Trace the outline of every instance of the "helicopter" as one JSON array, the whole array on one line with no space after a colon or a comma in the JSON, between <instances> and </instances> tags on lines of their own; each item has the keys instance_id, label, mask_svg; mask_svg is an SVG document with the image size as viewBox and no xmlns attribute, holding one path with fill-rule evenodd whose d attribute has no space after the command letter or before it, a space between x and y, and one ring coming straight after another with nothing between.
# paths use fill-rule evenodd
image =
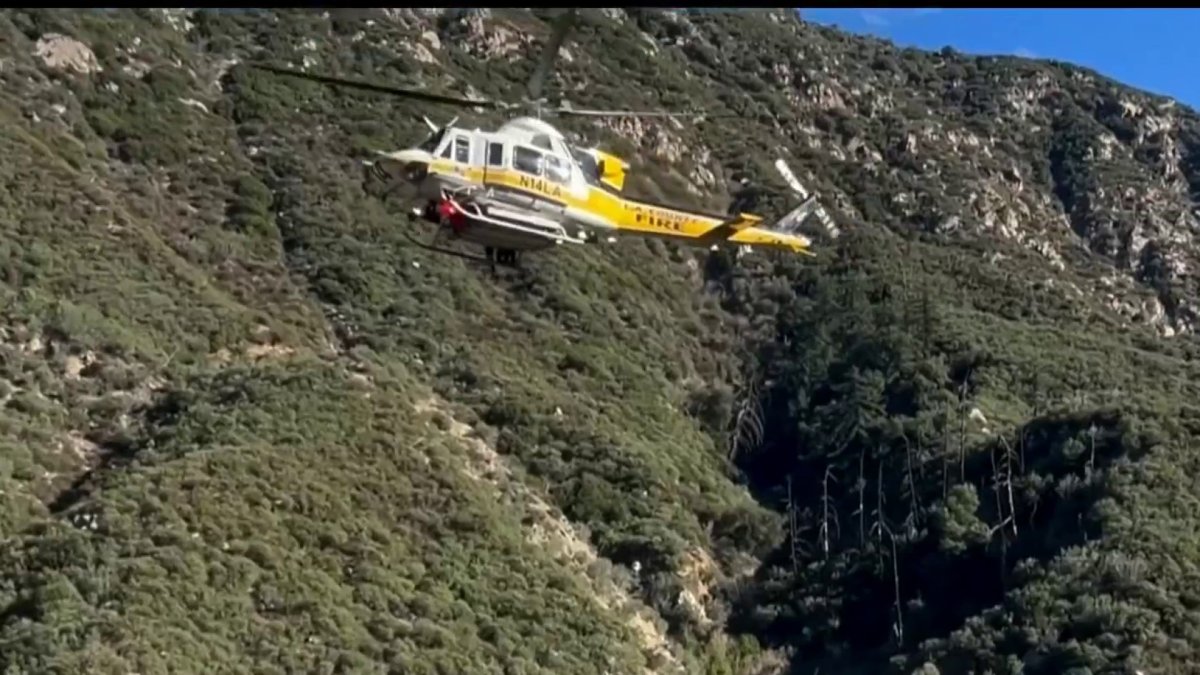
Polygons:
<instances>
[{"instance_id":1,"label":"helicopter","mask_svg":"<svg viewBox=\"0 0 1200 675\"><path fill-rule=\"evenodd\" d=\"M747 248L770 248L810 256L812 240L800 230L812 231L813 220L823 233L836 236L836 226L822 205L804 189L781 158L774 167L803 202L769 226L762 217L742 210L753 202L753 190L743 178L743 190L725 214L663 204L623 194L630 163L598 148L575 146L542 116L611 117L712 117L704 112L597 110L547 106L540 92L577 11L569 8L555 18L551 35L528 81L524 101L513 102L449 95L310 73L260 63L253 67L277 74L420 100L469 108L524 112L491 131L456 127L457 117L441 127L422 117L431 134L417 146L390 152L376 151L377 159L363 163L368 192L384 197L404 188L414 192L419 204L409 209L410 220L432 222L438 226L432 240L424 243L407 231L408 239L425 249L489 264L494 274L497 265L517 268L520 254L561 245L593 243L605 232L610 243L619 235L657 237L713 248L725 243ZM484 247L483 257L444 245L448 238Z\"/></svg>"}]
</instances>

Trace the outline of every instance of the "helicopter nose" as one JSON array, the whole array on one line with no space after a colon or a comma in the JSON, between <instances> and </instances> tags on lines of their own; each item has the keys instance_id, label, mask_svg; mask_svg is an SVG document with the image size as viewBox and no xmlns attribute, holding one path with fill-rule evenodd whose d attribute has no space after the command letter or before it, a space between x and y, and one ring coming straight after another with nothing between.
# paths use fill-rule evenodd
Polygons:
<instances>
[{"instance_id":1,"label":"helicopter nose","mask_svg":"<svg viewBox=\"0 0 1200 675\"><path fill-rule=\"evenodd\" d=\"M415 183L424 180L429 172L429 167L426 163L411 162L404 167L403 175L405 180Z\"/></svg>"},{"instance_id":2,"label":"helicopter nose","mask_svg":"<svg viewBox=\"0 0 1200 675\"><path fill-rule=\"evenodd\" d=\"M391 159L384 157L371 162L364 162L364 172L366 180L390 184L397 182L402 178L407 178L407 173L403 169L403 165Z\"/></svg>"},{"instance_id":3,"label":"helicopter nose","mask_svg":"<svg viewBox=\"0 0 1200 675\"><path fill-rule=\"evenodd\" d=\"M387 172L379 164L379 162L362 162L362 169L364 182L368 184L386 182L388 178Z\"/></svg>"}]
</instances>

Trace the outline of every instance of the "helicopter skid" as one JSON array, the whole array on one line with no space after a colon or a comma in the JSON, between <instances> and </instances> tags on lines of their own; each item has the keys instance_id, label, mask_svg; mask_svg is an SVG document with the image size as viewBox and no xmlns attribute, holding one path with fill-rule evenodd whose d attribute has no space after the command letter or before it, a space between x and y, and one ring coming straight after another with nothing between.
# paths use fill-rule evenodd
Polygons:
<instances>
[{"instance_id":1,"label":"helicopter skid","mask_svg":"<svg viewBox=\"0 0 1200 675\"><path fill-rule=\"evenodd\" d=\"M405 233L407 238L415 245L430 252L452 256L484 264L497 265L495 264L505 265L504 261L482 255L474 254L439 245L440 241L444 239L449 230L448 226L441 226L430 242L422 242L410 233Z\"/></svg>"},{"instance_id":2,"label":"helicopter skid","mask_svg":"<svg viewBox=\"0 0 1200 675\"><path fill-rule=\"evenodd\" d=\"M520 253L549 248L566 242L580 244L586 241L567 235L561 225L556 222L511 211L487 206L462 198L457 199L443 194L442 199L430 201L424 208L414 208L409 215L414 220L423 220L435 223L439 226L431 241L422 242L410 233L406 233L407 238L417 246L426 250L489 265L494 273L497 266L518 268ZM473 244L485 248L485 256L457 249L441 244L448 240Z\"/></svg>"},{"instance_id":3,"label":"helicopter skid","mask_svg":"<svg viewBox=\"0 0 1200 675\"><path fill-rule=\"evenodd\" d=\"M432 202L423 209L413 209L413 216L446 226L454 238L489 248L511 251L530 251L544 249L565 243L578 244L586 243L584 239L573 237L556 221L476 201L445 196L441 200ZM448 218L438 210L451 214Z\"/></svg>"}]
</instances>

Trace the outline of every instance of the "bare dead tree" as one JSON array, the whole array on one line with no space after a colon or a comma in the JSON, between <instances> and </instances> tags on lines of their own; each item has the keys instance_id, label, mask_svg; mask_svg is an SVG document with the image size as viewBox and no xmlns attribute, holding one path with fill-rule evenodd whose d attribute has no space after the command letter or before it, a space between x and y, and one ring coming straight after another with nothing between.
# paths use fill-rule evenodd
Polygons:
<instances>
[{"instance_id":1,"label":"bare dead tree","mask_svg":"<svg viewBox=\"0 0 1200 675\"><path fill-rule=\"evenodd\" d=\"M911 289L909 281L909 269L905 266L901 266L901 294L902 324L905 332L909 334L913 333L914 322L912 308L912 298ZM912 258L905 256L900 259L908 260ZM907 241L905 245L907 249L911 244Z\"/></svg>"},{"instance_id":2,"label":"bare dead tree","mask_svg":"<svg viewBox=\"0 0 1200 675\"><path fill-rule=\"evenodd\" d=\"M950 406L947 402L943 409L942 440L941 454L942 460L943 501L948 498L949 486L949 482L950 442L949 438L950 420Z\"/></svg>"},{"instance_id":3,"label":"bare dead tree","mask_svg":"<svg viewBox=\"0 0 1200 675\"><path fill-rule=\"evenodd\" d=\"M1097 427L1094 423L1090 425L1088 430L1090 445L1089 459L1087 465L1087 469L1089 473L1094 469L1095 460L1096 438L1098 431Z\"/></svg>"},{"instance_id":4,"label":"bare dead tree","mask_svg":"<svg viewBox=\"0 0 1200 675\"><path fill-rule=\"evenodd\" d=\"M877 461L877 491L875 511L876 513L876 521L874 526L877 544L877 548L882 549L882 539L884 527L884 506L885 502L882 483L883 471L883 461Z\"/></svg>"},{"instance_id":5,"label":"bare dead tree","mask_svg":"<svg viewBox=\"0 0 1200 675\"><path fill-rule=\"evenodd\" d=\"M914 476L913 463L913 451L907 433L901 435L905 445L906 473L906 478L908 485L910 504L910 514L914 515L920 512L919 494L918 494Z\"/></svg>"},{"instance_id":6,"label":"bare dead tree","mask_svg":"<svg viewBox=\"0 0 1200 675\"><path fill-rule=\"evenodd\" d=\"M999 562L1000 568L1000 578L1005 587L1008 577L1007 556L1008 540L1003 531L1009 524L1015 521L1015 516L1011 514L1004 518L997 525L990 527L986 536L989 541L998 533L1000 533L1000 538L1001 554Z\"/></svg>"},{"instance_id":7,"label":"bare dead tree","mask_svg":"<svg viewBox=\"0 0 1200 675\"><path fill-rule=\"evenodd\" d=\"M922 435L918 428L915 433L915 439L916 473L919 478L925 480L925 465L928 460L924 446Z\"/></svg>"},{"instance_id":8,"label":"bare dead tree","mask_svg":"<svg viewBox=\"0 0 1200 675\"><path fill-rule=\"evenodd\" d=\"M1001 520L1000 524L991 529L989 533L989 540L998 530L1000 534L1000 554L999 569L1002 585L1007 583L1007 560L1008 536L1002 531L1005 526L1011 523L1015 529L1015 514L1012 509L1011 494L1011 454L1008 450L1009 446L1005 438L1000 436L1000 452L1004 453L1004 461L998 463L995 449L989 449L989 456L992 472L992 490L995 497L997 514ZM1008 515L1004 514L1006 501L1003 496L1007 493L1008 497Z\"/></svg>"},{"instance_id":9,"label":"bare dead tree","mask_svg":"<svg viewBox=\"0 0 1200 675\"><path fill-rule=\"evenodd\" d=\"M728 440L728 457L731 462L735 460L738 454L743 451L753 452L762 442L765 430L764 425L760 391L760 375L756 372L751 374L741 399Z\"/></svg>"},{"instance_id":10,"label":"bare dead tree","mask_svg":"<svg viewBox=\"0 0 1200 675\"><path fill-rule=\"evenodd\" d=\"M1040 497L1034 492L1032 500L1032 504L1029 511L1028 522L1030 528L1033 528L1037 511L1040 505Z\"/></svg>"},{"instance_id":11,"label":"bare dead tree","mask_svg":"<svg viewBox=\"0 0 1200 675\"><path fill-rule=\"evenodd\" d=\"M831 538L840 537L840 527L837 516L836 509L831 508L832 502L829 492L829 484L831 480L836 483L836 478L832 472L832 466L827 465L822 482L822 522L819 533L823 557L828 560Z\"/></svg>"},{"instance_id":12,"label":"bare dead tree","mask_svg":"<svg viewBox=\"0 0 1200 675\"><path fill-rule=\"evenodd\" d=\"M965 480L966 436L967 410L968 400L967 395L968 391L967 378L964 378L964 382L960 385L958 394L959 398L958 404L959 418L959 439L958 450L959 454L960 482Z\"/></svg>"},{"instance_id":13,"label":"bare dead tree","mask_svg":"<svg viewBox=\"0 0 1200 675\"><path fill-rule=\"evenodd\" d=\"M856 511L859 523L859 546L861 547L865 545L866 532L865 523L865 450L860 451L859 472L857 483L858 495L858 507Z\"/></svg>"},{"instance_id":14,"label":"bare dead tree","mask_svg":"<svg viewBox=\"0 0 1200 675\"><path fill-rule=\"evenodd\" d=\"M1013 528L1012 533L1014 537L1019 534L1015 516L1015 502L1013 492L1013 484L1014 480L1013 467L1014 452L1011 446L1008 442L1007 438L1001 436L1001 441L1005 450L1005 474L1006 478L1005 482L1009 511L1009 515L1013 516L1012 525Z\"/></svg>"},{"instance_id":15,"label":"bare dead tree","mask_svg":"<svg viewBox=\"0 0 1200 675\"><path fill-rule=\"evenodd\" d=\"M1008 539L1002 533L1001 540L1001 548L999 560L999 575L1001 583L1001 587L1006 590L1008 589L1009 572L1008 559Z\"/></svg>"},{"instance_id":16,"label":"bare dead tree","mask_svg":"<svg viewBox=\"0 0 1200 675\"><path fill-rule=\"evenodd\" d=\"M999 523L989 528L987 535L989 539L1009 525L1012 519L1012 515L1006 517Z\"/></svg>"},{"instance_id":17,"label":"bare dead tree","mask_svg":"<svg viewBox=\"0 0 1200 675\"><path fill-rule=\"evenodd\" d=\"M790 548L790 559L793 575L797 574L799 570L799 530L793 494L793 478L790 472L786 479L787 487L787 502Z\"/></svg>"},{"instance_id":18,"label":"bare dead tree","mask_svg":"<svg viewBox=\"0 0 1200 675\"><path fill-rule=\"evenodd\" d=\"M1019 461L1019 469L1022 475L1026 473L1025 451L1027 436L1027 430L1023 425L1019 431L1018 443Z\"/></svg>"},{"instance_id":19,"label":"bare dead tree","mask_svg":"<svg viewBox=\"0 0 1200 675\"><path fill-rule=\"evenodd\" d=\"M893 606L895 613L895 619L893 623L893 632L896 639L897 645L903 644L904 638L904 615L901 594L901 582L898 564L898 549L895 534L884 524L884 529L891 543L891 556L894 598Z\"/></svg>"},{"instance_id":20,"label":"bare dead tree","mask_svg":"<svg viewBox=\"0 0 1200 675\"><path fill-rule=\"evenodd\" d=\"M997 514L1003 519L1004 514L1004 507L1002 497L1003 490L1001 473L997 462L996 451L990 447L988 453L991 466L991 471L992 491L995 498Z\"/></svg>"}]
</instances>

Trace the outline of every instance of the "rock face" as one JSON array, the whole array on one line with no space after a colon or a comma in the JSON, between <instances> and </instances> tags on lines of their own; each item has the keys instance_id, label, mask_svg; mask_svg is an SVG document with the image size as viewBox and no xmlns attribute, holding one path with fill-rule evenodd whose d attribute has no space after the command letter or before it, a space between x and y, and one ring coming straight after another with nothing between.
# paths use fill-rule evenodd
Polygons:
<instances>
[{"instance_id":1,"label":"rock face","mask_svg":"<svg viewBox=\"0 0 1200 675\"><path fill-rule=\"evenodd\" d=\"M94 54L88 46L79 41L63 35L50 33L42 36L36 43L36 53L47 67L58 70L72 70L86 74L101 70Z\"/></svg>"},{"instance_id":2,"label":"rock face","mask_svg":"<svg viewBox=\"0 0 1200 675\"><path fill-rule=\"evenodd\" d=\"M9 416L0 430L0 671L41 672L52 659L71 672L227 671L665 673L886 672L1002 672L1099 672L1112 661L1176 667L1197 647L1188 549L1192 492L1186 453L1135 465L1112 447L1148 448L1193 434L1195 335L1200 317L1200 120L1194 111L1064 63L914 51L808 24L786 11L583 10L543 91L578 108L708 110L726 117L554 119L566 134L631 161L628 189L650 198L724 209L737 171L775 188L774 160L782 156L851 237L817 246L818 262L748 255L739 268L723 257L641 239L543 257L515 278L495 280L411 246L401 208L364 193L359 160L420 142L428 119L494 129L505 117L282 80L242 66L254 60L411 87L517 101L549 29L549 11L402 9L255 12L173 10L79 13L33 10L0 14L0 117L0 402ZM1050 449L1002 475L990 463L1025 421ZM761 468L772 452L835 457L819 467ZM1160 428L1088 408L1128 404L1167 417ZM793 206L782 188L763 200L773 215ZM946 572L1003 568L1001 583ZM861 356L872 375L833 359L843 351ZM1062 419L1045 419L1048 397L1068 408ZM854 249L857 233L885 253ZM845 346L874 320L878 332ZM913 505L892 523L881 512ZM866 413L896 416L871 427Z\"/></svg>"}]
</instances>

